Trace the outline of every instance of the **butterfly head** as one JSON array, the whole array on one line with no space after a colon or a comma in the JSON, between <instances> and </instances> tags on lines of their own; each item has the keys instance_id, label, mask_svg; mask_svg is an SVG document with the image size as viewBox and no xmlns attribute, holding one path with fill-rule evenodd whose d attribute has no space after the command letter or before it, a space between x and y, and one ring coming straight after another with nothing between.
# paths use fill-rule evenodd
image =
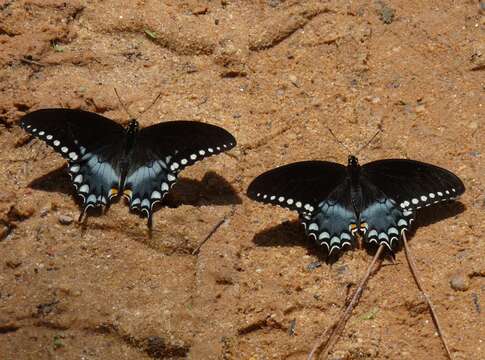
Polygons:
<instances>
[{"instance_id":1,"label":"butterfly head","mask_svg":"<svg viewBox=\"0 0 485 360\"><path fill-rule=\"evenodd\" d=\"M137 120L135 119L131 119L128 124L126 130L128 134L132 135L136 133L139 129L139 124Z\"/></svg>"},{"instance_id":2,"label":"butterfly head","mask_svg":"<svg viewBox=\"0 0 485 360\"><path fill-rule=\"evenodd\" d=\"M348 158L348 167L358 167L359 165L357 157L353 155L349 155Z\"/></svg>"}]
</instances>

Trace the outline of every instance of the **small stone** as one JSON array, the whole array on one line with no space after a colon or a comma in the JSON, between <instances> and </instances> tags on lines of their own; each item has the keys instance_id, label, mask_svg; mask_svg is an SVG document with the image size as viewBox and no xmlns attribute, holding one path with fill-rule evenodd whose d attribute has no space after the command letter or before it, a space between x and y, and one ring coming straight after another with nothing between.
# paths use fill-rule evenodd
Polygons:
<instances>
[{"instance_id":1,"label":"small stone","mask_svg":"<svg viewBox=\"0 0 485 360\"><path fill-rule=\"evenodd\" d=\"M415 108L415 112L417 113L421 113L425 112L426 109L424 105L422 104L418 105Z\"/></svg>"},{"instance_id":2,"label":"small stone","mask_svg":"<svg viewBox=\"0 0 485 360\"><path fill-rule=\"evenodd\" d=\"M29 218L35 213L35 209L31 206L27 204L23 203L18 203L11 208L9 214L8 214L10 219L14 220L21 221L25 220Z\"/></svg>"},{"instance_id":3,"label":"small stone","mask_svg":"<svg viewBox=\"0 0 485 360\"><path fill-rule=\"evenodd\" d=\"M276 7L281 4L281 0L268 0L268 2L269 6L274 7Z\"/></svg>"},{"instance_id":4,"label":"small stone","mask_svg":"<svg viewBox=\"0 0 485 360\"><path fill-rule=\"evenodd\" d=\"M18 267L22 264L22 261L15 259L11 260L7 260L6 262L6 266L12 269L14 269Z\"/></svg>"},{"instance_id":5,"label":"small stone","mask_svg":"<svg viewBox=\"0 0 485 360\"><path fill-rule=\"evenodd\" d=\"M477 71L485 69L485 45L481 44L477 44L474 48L470 61L472 65L471 71L472 70Z\"/></svg>"},{"instance_id":6,"label":"small stone","mask_svg":"<svg viewBox=\"0 0 485 360\"><path fill-rule=\"evenodd\" d=\"M10 225L0 224L0 240L2 240L8 236L11 231L11 227L12 228Z\"/></svg>"},{"instance_id":7,"label":"small stone","mask_svg":"<svg viewBox=\"0 0 485 360\"><path fill-rule=\"evenodd\" d=\"M336 272L340 275L343 275L347 273L349 268L347 265L342 265L336 268Z\"/></svg>"},{"instance_id":8,"label":"small stone","mask_svg":"<svg viewBox=\"0 0 485 360\"><path fill-rule=\"evenodd\" d=\"M160 358L165 357L167 350L167 345L164 339L160 337L156 336L149 336L147 339L146 351L150 357L156 358Z\"/></svg>"},{"instance_id":9,"label":"small stone","mask_svg":"<svg viewBox=\"0 0 485 360\"><path fill-rule=\"evenodd\" d=\"M316 261L314 262L313 262L307 265L306 267L308 271L312 271L322 266L321 262L317 261Z\"/></svg>"},{"instance_id":10,"label":"small stone","mask_svg":"<svg viewBox=\"0 0 485 360\"><path fill-rule=\"evenodd\" d=\"M195 15L204 15L208 13L208 7L203 5L199 6L197 6L193 9L192 10L192 14Z\"/></svg>"},{"instance_id":11,"label":"small stone","mask_svg":"<svg viewBox=\"0 0 485 360\"><path fill-rule=\"evenodd\" d=\"M299 83L297 77L294 75L289 75L288 80L289 78L289 80L294 86L299 87Z\"/></svg>"},{"instance_id":12,"label":"small stone","mask_svg":"<svg viewBox=\"0 0 485 360\"><path fill-rule=\"evenodd\" d=\"M317 99L316 97L311 100L311 105L316 108L318 108L322 106L322 102L318 97Z\"/></svg>"},{"instance_id":13,"label":"small stone","mask_svg":"<svg viewBox=\"0 0 485 360\"><path fill-rule=\"evenodd\" d=\"M381 100L380 97L376 96L367 96L366 95L365 100L374 104L378 104Z\"/></svg>"},{"instance_id":14,"label":"small stone","mask_svg":"<svg viewBox=\"0 0 485 360\"><path fill-rule=\"evenodd\" d=\"M42 208L40 212L40 216L43 217L47 216L50 210L48 207L43 207L45 208Z\"/></svg>"},{"instance_id":15,"label":"small stone","mask_svg":"<svg viewBox=\"0 0 485 360\"><path fill-rule=\"evenodd\" d=\"M191 63L185 63L184 65L184 69L186 73L190 74L191 73L196 73L198 70L197 66L195 64Z\"/></svg>"},{"instance_id":16,"label":"small stone","mask_svg":"<svg viewBox=\"0 0 485 360\"><path fill-rule=\"evenodd\" d=\"M450 279L450 284L451 288L457 291L464 291L468 290L470 285L468 276L461 272L460 272L453 274Z\"/></svg>"},{"instance_id":17,"label":"small stone","mask_svg":"<svg viewBox=\"0 0 485 360\"><path fill-rule=\"evenodd\" d=\"M67 215L60 215L59 218L59 223L63 225L69 225L73 222L73 218L71 216Z\"/></svg>"},{"instance_id":18,"label":"small stone","mask_svg":"<svg viewBox=\"0 0 485 360\"><path fill-rule=\"evenodd\" d=\"M381 4L381 8L379 11L380 18L382 22L386 24L390 24L394 21L395 15L395 10L383 3Z\"/></svg>"},{"instance_id":19,"label":"small stone","mask_svg":"<svg viewBox=\"0 0 485 360\"><path fill-rule=\"evenodd\" d=\"M477 121L473 121L468 124L469 129L473 130L477 130L479 125L478 126L478 122Z\"/></svg>"},{"instance_id":20,"label":"small stone","mask_svg":"<svg viewBox=\"0 0 485 360\"><path fill-rule=\"evenodd\" d=\"M348 359L350 354L349 351L341 350L336 350L329 356L329 360L341 360Z\"/></svg>"}]
</instances>

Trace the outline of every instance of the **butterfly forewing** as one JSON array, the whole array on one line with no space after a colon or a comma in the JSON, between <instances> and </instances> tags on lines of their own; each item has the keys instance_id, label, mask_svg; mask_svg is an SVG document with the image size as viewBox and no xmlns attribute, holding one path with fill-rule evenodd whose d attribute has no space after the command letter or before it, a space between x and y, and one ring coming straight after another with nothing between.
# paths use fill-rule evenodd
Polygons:
<instances>
[{"instance_id":1,"label":"butterfly forewing","mask_svg":"<svg viewBox=\"0 0 485 360\"><path fill-rule=\"evenodd\" d=\"M193 121L172 121L158 124L142 129L136 137L134 148L130 157L130 162L124 186L126 195L130 198L130 206L141 210L150 216L153 205L162 200L176 180L178 173L184 168L206 157L226 151L235 146L236 142L235 138L225 130L217 126Z\"/></svg>"},{"instance_id":2,"label":"butterfly forewing","mask_svg":"<svg viewBox=\"0 0 485 360\"><path fill-rule=\"evenodd\" d=\"M412 160L402 159L388 159L371 162L362 166L362 177L366 179L377 187L388 197L392 199L404 210L412 211L441 202L454 199L463 193L465 189L463 183L456 175L445 169L433 165Z\"/></svg>"},{"instance_id":3,"label":"butterfly forewing","mask_svg":"<svg viewBox=\"0 0 485 360\"><path fill-rule=\"evenodd\" d=\"M304 161L285 165L268 171L260 175L252 181L248 188L247 195L253 199L265 203L269 203L298 211L301 214L307 216L311 214L316 210L319 203L323 200L342 182L346 174L345 166L336 163L320 161Z\"/></svg>"},{"instance_id":4,"label":"butterfly forewing","mask_svg":"<svg viewBox=\"0 0 485 360\"><path fill-rule=\"evenodd\" d=\"M78 193L83 199L86 209L91 206L102 205L107 205L110 198L117 193L120 179L120 158L125 140L123 127L111 120L97 114L81 110L59 109L42 109L28 114L21 119L21 127L31 134L44 141L69 161L69 173Z\"/></svg>"},{"instance_id":5,"label":"butterfly forewing","mask_svg":"<svg viewBox=\"0 0 485 360\"><path fill-rule=\"evenodd\" d=\"M114 137L124 134L123 127L115 122L97 114L85 111L57 108L51 109L43 109L32 112L24 116L21 121L21 127L31 134L44 141L64 157L71 161L76 161L84 152L95 149L106 140L106 137Z\"/></svg>"}]
</instances>

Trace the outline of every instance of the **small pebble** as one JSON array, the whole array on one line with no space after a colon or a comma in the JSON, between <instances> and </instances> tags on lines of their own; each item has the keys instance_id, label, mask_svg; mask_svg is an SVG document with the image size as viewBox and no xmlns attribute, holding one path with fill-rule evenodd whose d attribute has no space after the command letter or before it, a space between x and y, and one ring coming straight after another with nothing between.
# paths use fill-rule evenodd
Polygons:
<instances>
[{"instance_id":1,"label":"small pebble","mask_svg":"<svg viewBox=\"0 0 485 360\"><path fill-rule=\"evenodd\" d=\"M415 109L415 112L418 113L423 113L426 109L424 105L422 104L418 105L417 105Z\"/></svg>"},{"instance_id":2,"label":"small pebble","mask_svg":"<svg viewBox=\"0 0 485 360\"><path fill-rule=\"evenodd\" d=\"M472 301L475 307L475 309L477 313L481 313L481 310L479 297L477 293L472 293Z\"/></svg>"},{"instance_id":3,"label":"small pebble","mask_svg":"<svg viewBox=\"0 0 485 360\"><path fill-rule=\"evenodd\" d=\"M274 7L276 7L281 4L282 1L280 0L268 0L268 2L269 6Z\"/></svg>"},{"instance_id":4,"label":"small pebble","mask_svg":"<svg viewBox=\"0 0 485 360\"><path fill-rule=\"evenodd\" d=\"M73 218L71 216L67 215L60 215L59 218L59 223L63 225L69 225L73 222Z\"/></svg>"},{"instance_id":5,"label":"small pebble","mask_svg":"<svg viewBox=\"0 0 485 360\"><path fill-rule=\"evenodd\" d=\"M45 208L42 208L40 212L40 216L43 217L47 216L50 210L48 207L43 207Z\"/></svg>"},{"instance_id":6,"label":"small pebble","mask_svg":"<svg viewBox=\"0 0 485 360\"><path fill-rule=\"evenodd\" d=\"M346 265L342 265L336 268L336 272L340 275L346 274L348 271L348 266Z\"/></svg>"},{"instance_id":7,"label":"small pebble","mask_svg":"<svg viewBox=\"0 0 485 360\"><path fill-rule=\"evenodd\" d=\"M390 24L394 21L395 15L395 10L383 3L382 2L381 7L379 13L381 21L386 24Z\"/></svg>"},{"instance_id":8,"label":"small pebble","mask_svg":"<svg viewBox=\"0 0 485 360\"><path fill-rule=\"evenodd\" d=\"M307 265L307 270L311 271L316 269L322 266L321 262L317 261L316 261L314 262L313 262Z\"/></svg>"},{"instance_id":9,"label":"small pebble","mask_svg":"<svg viewBox=\"0 0 485 360\"><path fill-rule=\"evenodd\" d=\"M299 87L298 79L297 78L295 75L289 75L288 79L289 79L292 84L297 87Z\"/></svg>"},{"instance_id":10,"label":"small pebble","mask_svg":"<svg viewBox=\"0 0 485 360\"><path fill-rule=\"evenodd\" d=\"M477 121L473 121L469 123L468 126L471 130L474 130L478 129L478 125L479 126Z\"/></svg>"},{"instance_id":11,"label":"small pebble","mask_svg":"<svg viewBox=\"0 0 485 360\"><path fill-rule=\"evenodd\" d=\"M461 273L456 273L451 276L450 280L450 284L451 288L457 291L464 291L468 290L470 285L469 282L469 278L465 274L460 272Z\"/></svg>"},{"instance_id":12,"label":"small pebble","mask_svg":"<svg viewBox=\"0 0 485 360\"><path fill-rule=\"evenodd\" d=\"M29 218L35 213L35 209L31 206L27 204L19 203L21 204L17 204L12 207L9 213L9 217L13 220L17 220L21 221L25 220Z\"/></svg>"}]
</instances>

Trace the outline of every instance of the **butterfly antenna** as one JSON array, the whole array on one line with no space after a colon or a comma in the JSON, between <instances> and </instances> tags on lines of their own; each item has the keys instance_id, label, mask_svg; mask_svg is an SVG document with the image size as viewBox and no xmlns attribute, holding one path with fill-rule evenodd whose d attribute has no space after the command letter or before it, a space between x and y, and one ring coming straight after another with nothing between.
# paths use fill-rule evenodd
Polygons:
<instances>
[{"instance_id":1,"label":"butterfly antenna","mask_svg":"<svg viewBox=\"0 0 485 360\"><path fill-rule=\"evenodd\" d=\"M141 118L142 115L152 108L159 99L161 97L162 93L163 92L160 92L149 106L145 109L139 114L138 119Z\"/></svg>"},{"instance_id":2,"label":"butterfly antenna","mask_svg":"<svg viewBox=\"0 0 485 360\"><path fill-rule=\"evenodd\" d=\"M355 156L357 156L360 152L362 150L371 144L374 139L381 131L381 129L378 129L376 133L371 137L369 141L359 148L356 153Z\"/></svg>"},{"instance_id":3,"label":"butterfly antenna","mask_svg":"<svg viewBox=\"0 0 485 360\"><path fill-rule=\"evenodd\" d=\"M332 128L327 127L328 130L333 137L335 141L339 144L344 148L347 150L348 154L352 154L352 151L340 140L337 137L333 132L331 129Z\"/></svg>"},{"instance_id":4,"label":"butterfly antenna","mask_svg":"<svg viewBox=\"0 0 485 360\"><path fill-rule=\"evenodd\" d=\"M418 288L425 300L429 308L432 318L437 330L439 336L441 340L446 352L449 359L452 360L453 358L449 349L448 345L446 341L439 321L433 305L430 298L424 290L420 279L418 275L417 269L415 264L414 259L409 249L407 241L406 234L403 232L402 236L403 240L406 257L414 279L416 283Z\"/></svg>"},{"instance_id":5,"label":"butterfly antenna","mask_svg":"<svg viewBox=\"0 0 485 360\"><path fill-rule=\"evenodd\" d=\"M116 88L114 88L115 93L120 103L127 114L129 115L130 119L135 119L135 117L131 114L126 106L123 102Z\"/></svg>"},{"instance_id":6,"label":"butterfly antenna","mask_svg":"<svg viewBox=\"0 0 485 360\"><path fill-rule=\"evenodd\" d=\"M332 349L345 327L345 325L350 317L354 308L357 304L364 290L368 280L377 270L376 264L384 249L385 245L380 245L374 257L358 287L354 293L350 302L338 321L320 337L313 347L306 360L312 360L319 349L324 346L320 354L321 354L323 359L327 359L329 353ZM331 331L331 333L326 342L325 341L326 334Z\"/></svg>"}]
</instances>

